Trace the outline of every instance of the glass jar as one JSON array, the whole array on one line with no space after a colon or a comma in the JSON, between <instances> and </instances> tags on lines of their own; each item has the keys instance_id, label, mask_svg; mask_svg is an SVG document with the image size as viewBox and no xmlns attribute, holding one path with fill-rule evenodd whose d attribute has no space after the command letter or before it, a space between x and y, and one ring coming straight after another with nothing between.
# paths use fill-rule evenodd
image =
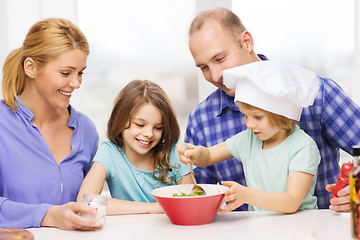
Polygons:
<instances>
[{"instance_id":1,"label":"glass jar","mask_svg":"<svg viewBox=\"0 0 360 240\"><path fill-rule=\"evenodd\" d=\"M360 187L360 145L356 145L358 146L353 146L353 168L350 173L349 181L350 189L350 201L351 223L351 230L353 238L354 239L359 239L360 235L359 234L359 211L360 199L358 194L360 193L359 191Z\"/></svg>"},{"instance_id":2,"label":"glass jar","mask_svg":"<svg viewBox=\"0 0 360 240\"><path fill-rule=\"evenodd\" d=\"M96 215L92 215L87 213L81 213L81 215L96 220L98 224L103 226L105 223L106 214L107 206L107 197L101 195L91 194L86 194L86 192L83 196L83 198L82 202L86 203L93 208L97 210L97 214Z\"/></svg>"}]
</instances>

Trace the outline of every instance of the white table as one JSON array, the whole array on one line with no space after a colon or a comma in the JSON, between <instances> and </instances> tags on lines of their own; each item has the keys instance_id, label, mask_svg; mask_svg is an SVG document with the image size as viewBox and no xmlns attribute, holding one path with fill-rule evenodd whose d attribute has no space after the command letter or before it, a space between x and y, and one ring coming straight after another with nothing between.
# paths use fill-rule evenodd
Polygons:
<instances>
[{"instance_id":1,"label":"white table","mask_svg":"<svg viewBox=\"0 0 360 240\"><path fill-rule=\"evenodd\" d=\"M51 228L33 228L27 229L34 234L36 240L97 240L128 239L139 239L146 240L150 239L159 240L165 239L170 240L204 239L209 240L213 239L219 240L244 239L309 240L317 239L328 240L344 240L351 239L350 214L346 213L339 214L326 210L310 210L298 212L294 214L280 214L268 212L234 212L223 214L218 214L213 222L205 225L191 226L187 226L173 225L169 220L165 214L149 214L108 216L103 229L89 232L83 231L67 231Z\"/></svg>"}]
</instances>

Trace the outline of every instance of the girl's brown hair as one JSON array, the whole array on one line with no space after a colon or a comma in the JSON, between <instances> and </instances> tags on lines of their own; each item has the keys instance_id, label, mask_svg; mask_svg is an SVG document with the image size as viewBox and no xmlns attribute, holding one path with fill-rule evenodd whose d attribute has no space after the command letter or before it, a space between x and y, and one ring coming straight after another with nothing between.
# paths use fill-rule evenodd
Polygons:
<instances>
[{"instance_id":1,"label":"girl's brown hair","mask_svg":"<svg viewBox=\"0 0 360 240\"><path fill-rule=\"evenodd\" d=\"M14 50L10 53L4 63L3 71L2 92L4 101L14 112L17 106L15 100L19 101L17 95L20 95L23 91L25 87L25 73L23 67L24 60L28 57L32 58L38 67L42 67L48 62L69 50L75 49L79 49L89 55L89 45L85 36L78 27L68 20L59 18L50 18L38 22L33 25L26 36L22 47Z\"/></svg>"},{"instance_id":2,"label":"girl's brown hair","mask_svg":"<svg viewBox=\"0 0 360 240\"><path fill-rule=\"evenodd\" d=\"M172 167L169 160L170 158L169 154L174 143L179 139L180 133L180 129L177 121L176 116L170 101L167 95L162 88L153 82L148 80L133 80L122 89L116 98L107 126L107 138L120 149L124 144L122 136L122 132L131 126L131 120L138 109L146 103L150 103L160 110L163 121L163 133L158 145L151 150L154 161L154 165L153 178L164 183L169 183L175 180L172 178L167 178L166 176L169 171L172 171Z\"/></svg>"},{"instance_id":3,"label":"girl's brown hair","mask_svg":"<svg viewBox=\"0 0 360 240\"><path fill-rule=\"evenodd\" d=\"M269 125L272 127L277 127L280 129L286 130L285 131L286 135L288 136L292 133L295 128L296 121L292 119L290 119L284 116L269 112L251 105L241 102L237 101L236 104L240 107L249 110L254 110L254 109L263 111L265 113L269 120Z\"/></svg>"}]
</instances>

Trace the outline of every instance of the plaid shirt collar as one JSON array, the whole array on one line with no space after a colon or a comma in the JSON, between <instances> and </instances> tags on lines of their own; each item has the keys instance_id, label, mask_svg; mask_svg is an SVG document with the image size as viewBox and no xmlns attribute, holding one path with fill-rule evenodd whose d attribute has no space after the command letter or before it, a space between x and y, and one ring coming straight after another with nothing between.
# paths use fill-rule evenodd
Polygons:
<instances>
[{"instance_id":1,"label":"plaid shirt collar","mask_svg":"<svg viewBox=\"0 0 360 240\"><path fill-rule=\"evenodd\" d=\"M239 111L239 109L235 103L234 102L234 97L231 97L224 92L223 90L219 89L215 90L218 92L219 98L219 107L217 112L217 116L220 116L225 108L229 108L233 111Z\"/></svg>"}]
</instances>

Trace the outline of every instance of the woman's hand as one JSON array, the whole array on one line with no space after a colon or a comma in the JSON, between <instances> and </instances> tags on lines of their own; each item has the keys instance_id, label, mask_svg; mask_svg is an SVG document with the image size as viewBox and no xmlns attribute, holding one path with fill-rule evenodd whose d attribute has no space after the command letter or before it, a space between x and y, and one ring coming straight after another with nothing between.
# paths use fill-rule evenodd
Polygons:
<instances>
[{"instance_id":1,"label":"woman's hand","mask_svg":"<svg viewBox=\"0 0 360 240\"><path fill-rule=\"evenodd\" d=\"M350 188L348 184L347 186L337 192L338 197L334 197L330 200L330 204L329 209L336 212L349 212L350 210ZM335 184L329 184L326 186L326 190L330 192L332 192L334 187L335 187Z\"/></svg>"},{"instance_id":2,"label":"woman's hand","mask_svg":"<svg viewBox=\"0 0 360 240\"><path fill-rule=\"evenodd\" d=\"M78 214L81 212L88 213L94 215L96 214L96 210L84 203L76 202L71 202L66 204L58 206L53 206L49 208L42 221L40 226L55 227L60 229L69 230L92 230L101 229L102 225L97 224L96 220L83 217Z\"/></svg>"}]
</instances>

